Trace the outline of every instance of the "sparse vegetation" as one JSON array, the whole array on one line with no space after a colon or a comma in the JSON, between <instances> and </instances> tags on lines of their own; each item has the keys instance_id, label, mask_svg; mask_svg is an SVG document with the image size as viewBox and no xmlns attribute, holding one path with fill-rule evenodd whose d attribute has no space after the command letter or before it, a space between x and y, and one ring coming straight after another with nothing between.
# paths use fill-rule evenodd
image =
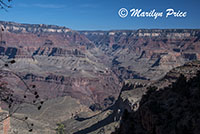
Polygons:
<instances>
[{"instance_id":1,"label":"sparse vegetation","mask_svg":"<svg viewBox=\"0 0 200 134\"><path fill-rule=\"evenodd\" d=\"M56 130L56 134L65 134L64 129L65 128L64 124L60 123L58 123L57 126Z\"/></svg>"}]
</instances>

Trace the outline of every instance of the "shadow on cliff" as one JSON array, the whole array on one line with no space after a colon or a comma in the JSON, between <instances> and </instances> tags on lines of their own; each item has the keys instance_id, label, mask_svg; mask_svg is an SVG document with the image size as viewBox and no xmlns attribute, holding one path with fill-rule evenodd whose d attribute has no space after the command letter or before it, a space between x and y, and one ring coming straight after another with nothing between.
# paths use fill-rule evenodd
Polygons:
<instances>
[{"instance_id":1,"label":"shadow on cliff","mask_svg":"<svg viewBox=\"0 0 200 134\"><path fill-rule=\"evenodd\" d=\"M199 134L200 130L200 125L199 127L200 119L200 71L198 71L195 77L190 76L189 80L182 74L178 77L176 81L167 87L160 89L156 87L150 87L145 95L141 98L140 106L137 111L128 113L126 110L123 114L122 119L120 123L120 128L111 134L167 134L171 133L176 134Z\"/></svg>"},{"instance_id":2,"label":"shadow on cliff","mask_svg":"<svg viewBox=\"0 0 200 134\"><path fill-rule=\"evenodd\" d=\"M100 132L100 134L104 133L104 128L102 127L109 125L109 124L114 122L119 121L122 114L123 113L119 112L118 111L119 98L122 92L123 91L127 90L131 90L133 88L132 85L126 84L122 86L122 88L118 98L115 103L115 104L111 106L104 110L100 113L91 117L85 118L79 118L75 119L78 121L82 121L90 119L100 115L101 114L106 111L109 110L114 111L109 116L95 124L89 127L79 131L78 131L73 134L87 134L91 132L93 132L99 129L100 129L98 133L99 134Z\"/></svg>"},{"instance_id":3,"label":"shadow on cliff","mask_svg":"<svg viewBox=\"0 0 200 134\"><path fill-rule=\"evenodd\" d=\"M103 127L115 121L114 120L115 115L113 112L112 114L108 116L108 117L103 120L102 120L95 124L90 127L87 128L74 133L75 134L87 134L94 131L98 130L99 128L103 128L99 131L104 131Z\"/></svg>"},{"instance_id":4,"label":"shadow on cliff","mask_svg":"<svg viewBox=\"0 0 200 134\"><path fill-rule=\"evenodd\" d=\"M118 105L117 107L119 99L118 98L114 105L111 106L104 110L100 113L91 117L85 118L79 118L75 119L78 121L82 121L97 117L97 116L101 116L99 115L108 110L114 111L112 113L112 114L109 115L109 116L93 125L89 127L79 131L78 131L73 134L87 134L91 132L93 132L99 129L100 129L98 133L99 134L100 132L100 134L104 133L104 129L103 127L108 125L113 122L118 121L119 121L120 117L121 117L121 113L120 113L116 110L118 110ZM123 92L123 87L122 90ZM120 94L121 96L121 91Z\"/></svg>"},{"instance_id":5,"label":"shadow on cliff","mask_svg":"<svg viewBox=\"0 0 200 134\"><path fill-rule=\"evenodd\" d=\"M146 134L166 134L170 133L179 134L196 134L200 131L200 127L197 126L200 122L200 71L198 71L195 77L191 78L187 80L186 76L182 75L182 74L178 77L176 81L167 87L158 90L158 88L154 86L148 87L148 91L142 98L140 102L140 106L137 111L133 112L129 112L126 110L124 110L123 114L118 114L117 112L118 108L117 105L119 98L113 106L107 109L113 110L113 113L106 118L91 126L73 134L86 134L95 131L102 127L98 133L104 133L103 127L115 121L118 121L122 115L122 118L120 121L120 128L111 134L137 134L141 133ZM125 87L122 91L126 89ZM85 119L79 121L87 120ZM89 119L94 117L90 117Z\"/></svg>"},{"instance_id":6,"label":"shadow on cliff","mask_svg":"<svg viewBox=\"0 0 200 134\"><path fill-rule=\"evenodd\" d=\"M119 98L122 92L125 91L126 91L134 89L134 85L132 84L127 83L127 84L124 83L120 92L118 98L115 102L114 104L109 107L105 109L99 113L93 116L89 117L86 118L77 116L75 119L76 120L81 122L87 120L91 119L98 116L104 112L110 110L114 111L113 114L115 113L117 116L116 112L117 113L118 108Z\"/></svg>"}]
</instances>

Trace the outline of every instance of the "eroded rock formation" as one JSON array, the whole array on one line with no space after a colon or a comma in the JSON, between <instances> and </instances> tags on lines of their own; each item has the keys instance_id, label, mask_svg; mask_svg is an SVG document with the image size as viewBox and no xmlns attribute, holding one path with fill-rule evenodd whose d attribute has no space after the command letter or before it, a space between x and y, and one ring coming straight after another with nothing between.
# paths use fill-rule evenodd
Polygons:
<instances>
[{"instance_id":1,"label":"eroded rock formation","mask_svg":"<svg viewBox=\"0 0 200 134\"><path fill-rule=\"evenodd\" d=\"M141 100L140 100L138 109L134 111L126 108L127 106L134 107L127 103L122 103L127 105L124 109L124 114L123 112L120 128L114 134L141 134L139 133L148 134L166 134L170 133L177 134L198 134L200 130L199 123L200 119L199 110L200 95L199 97L200 89L200 61L190 62L180 67L174 69L167 74L164 78L159 81L154 83L149 87L147 89L147 94L143 95Z\"/></svg>"}]
</instances>

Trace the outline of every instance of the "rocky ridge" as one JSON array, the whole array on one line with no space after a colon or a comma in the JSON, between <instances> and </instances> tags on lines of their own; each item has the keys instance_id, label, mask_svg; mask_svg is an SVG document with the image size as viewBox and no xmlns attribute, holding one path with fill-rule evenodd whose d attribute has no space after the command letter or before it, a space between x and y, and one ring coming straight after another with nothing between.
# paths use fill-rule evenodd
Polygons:
<instances>
[{"instance_id":1,"label":"rocky ridge","mask_svg":"<svg viewBox=\"0 0 200 134\"><path fill-rule=\"evenodd\" d=\"M151 84L147 89L145 94L140 99L139 103L126 103L122 102L123 106L121 107L124 112L122 116L120 128L116 130L115 134L137 134L141 133L148 134L150 133L155 134L163 134L168 133L181 134L185 133L198 134L199 132L199 111L198 113L199 105L199 95L200 87L199 89L200 77L200 61L191 62L187 63L180 67L176 68L171 71L162 79L156 82ZM138 104L138 106L135 110L127 108L128 107L134 108L134 105L130 104Z\"/></svg>"},{"instance_id":2,"label":"rocky ridge","mask_svg":"<svg viewBox=\"0 0 200 134\"><path fill-rule=\"evenodd\" d=\"M123 79L135 78L152 79L157 79L161 78L169 71L175 67L182 65L186 62L192 60L198 60L200 57L199 52L200 54L199 40L200 30L196 29L141 29L139 30L124 30L116 31L118 30L108 31L80 31L81 34L83 34L90 40L100 49L107 55L112 58L112 68L117 75Z\"/></svg>"}]
</instances>

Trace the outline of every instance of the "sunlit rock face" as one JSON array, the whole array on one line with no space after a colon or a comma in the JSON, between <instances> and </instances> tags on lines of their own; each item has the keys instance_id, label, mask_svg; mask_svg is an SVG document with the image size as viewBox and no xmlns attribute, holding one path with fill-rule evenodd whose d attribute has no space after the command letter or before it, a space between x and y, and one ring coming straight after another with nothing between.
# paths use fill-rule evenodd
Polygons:
<instances>
[{"instance_id":1,"label":"sunlit rock face","mask_svg":"<svg viewBox=\"0 0 200 134\"><path fill-rule=\"evenodd\" d=\"M156 80L162 77L171 69L180 65L182 65L186 62L192 60L196 60L200 59L200 30L180 29L147 29L140 29L142 30L137 30L103 31L80 31L80 33L84 35L89 39L100 49L107 55L113 59L112 64L113 69L122 79L133 78L141 78L152 79Z\"/></svg>"},{"instance_id":2,"label":"sunlit rock face","mask_svg":"<svg viewBox=\"0 0 200 134\"><path fill-rule=\"evenodd\" d=\"M2 40L0 46L0 54L2 58L15 59L16 63L9 67L16 72L29 84L35 84L37 87L41 97L50 99L58 97L70 96L79 100L83 104L89 106L93 104L98 104L103 108L109 107L104 105L104 100L110 96L115 98L118 96L121 86L117 77L112 71L109 66L104 63L107 58L107 56L100 52L93 43L83 35L79 34L79 33L68 28L51 25L35 24L21 24L10 22L0 22L1 28L1 34Z\"/></svg>"}]
</instances>

